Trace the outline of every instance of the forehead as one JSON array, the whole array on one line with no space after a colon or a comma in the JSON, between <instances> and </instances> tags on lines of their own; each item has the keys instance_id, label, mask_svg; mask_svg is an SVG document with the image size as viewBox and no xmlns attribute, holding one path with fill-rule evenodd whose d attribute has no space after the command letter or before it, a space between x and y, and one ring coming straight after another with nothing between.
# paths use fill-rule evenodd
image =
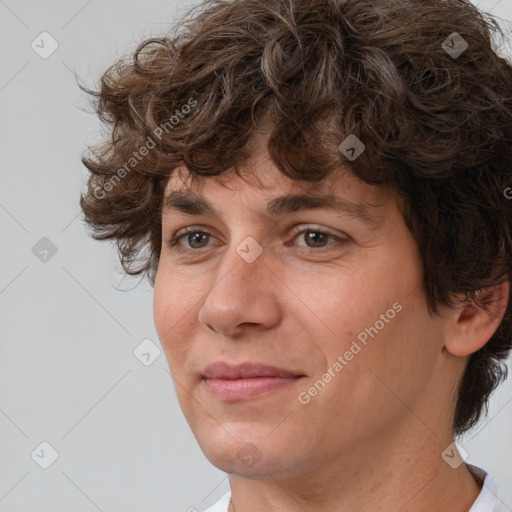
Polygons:
<instances>
[{"instance_id":1,"label":"forehead","mask_svg":"<svg viewBox=\"0 0 512 512\"><path fill-rule=\"evenodd\" d=\"M254 132L247 145L250 155L247 159L217 176L203 177L192 175L185 166L180 166L174 170L166 185L166 193L177 190L191 190L201 193L206 184L208 184L207 190L213 184L238 192L241 185L251 185L251 193L278 193L283 190L300 192L315 191L323 191L336 181L336 176L328 176L320 182L309 182L290 179L279 170L270 157L267 146L270 131L263 129Z\"/></svg>"},{"instance_id":2,"label":"forehead","mask_svg":"<svg viewBox=\"0 0 512 512\"><path fill-rule=\"evenodd\" d=\"M267 147L272 126L271 122L265 118L261 122L259 127L254 129L247 144L248 158L220 175L206 178L191 175L187 168L183 166L176 168L167 183L166 192L172 190L187 189L192 190L194 186L198 192L207 183L213 182L226 188L234 186L233 190L237 190L241 180L255 188L250 192L268 192L277 194L284 191L305 193L310 192L324 192L336 186L340 176L345 175L346 179L354 181L355 177L348 167L340 166L336 172L327 175L325 179L315 182L291 179L282 173L272 160ZM234 169L236 169L242 177L238 176Z\"/></svg>"},{"instance_id":3,"label":"forehead","mask_svg":"<svg viewBox=\"0 0 512 512\"><path fill-rule=\"evenodd\" d=\"M177 168L167 182L162 210L164 217L173 212L189 215L209 215L220 218L224 216L222 210L232 211L235 202L240 202L245 209L250 209L258 216L264 218L274 218L302 210L328 209L337 214L358 219L371 228L378 228L385 219L389 204L389 190L385 187L370 186L357 178L347 169L342 169L329 175L321 182L309 182L291 179L281 173L273 163L268 160L253 161L252 164L246 165L239 177L232 168L219 176L203 177L194 176L185 168Z\"/></svg>"},{"instance_id":4,"label":"forehead","mask_svg":"<svg viewBox=\"0 0 512 512\"><path fill-rule=\"evenodd\" d=\"M329 174L321 181L312 181L292 179L284 175L270 158L265 146L260 143L257 145L253 144L254 149L249 159L245 162L237 165L216 176L198 176L191 173L184 165L175 168L165 184L165 195L173 191L193 191L199 194L208 194L210 189L214 191L219 187L238 193L247 191L251 195L260 194L268 196L286 191L297 193L333 193L342 194L346 197L354 196L374 202L387 194L385 186L372 186L365 183L355 176L348 166L341 166Z\"/></svg>"},{"instance_id":5,"label":"forehead","mask_svg":"<svg viewBox=\"0 0 512 512\"><path fill-rule=\"evenodd\" d=\"M326 176L323 180L314 182L288 178L273 162L267 149L268 136L269 132L263 130L253 135L248 145L249 157L244 161L216 176L205 177L193 175L184 165L174 169L165 186L165 198L162 211L164 214L173 209L192 214L212 214L220 216L220 211L223 207L230 208L240 197L244 207L252 210L262 217L282 214L300 209L328 207L336 209L375 224L383 216L390 205L398 199L397 195L391 187L386 185L375 186L367 184L354 175L348 164L340 166ZM218 201L219 207L213 205Z\"/></svg>"},{"instance_id":6,"label":"forehead","mask_svg":"<svg viewBox=\"0 0 512 512\"><path fill-rule=\"evenodd\" d=\"M192 174L187 168L183 166L176 168L166 182L165 187L165 195L178 191L183 193L190 192L206 196L215 190L224 189L239 194L270 196L284 191L300 193L308 193L334 191L336 185L339 180L339 176L333 173L321 181L315 182L291 179L280 172L275 166L259 162L251 166L247 164L243 166L238 165L239 174L232 168L216 176L200 176Z\"/></svg>"}]
</instances>

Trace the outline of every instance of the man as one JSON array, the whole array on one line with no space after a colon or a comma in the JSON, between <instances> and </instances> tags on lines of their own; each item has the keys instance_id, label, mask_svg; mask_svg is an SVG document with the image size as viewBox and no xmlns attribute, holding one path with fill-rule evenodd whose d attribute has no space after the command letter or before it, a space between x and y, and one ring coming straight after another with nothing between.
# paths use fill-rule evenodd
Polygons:
<instances>
[{"instance_id":1,"label":"man","mask_svg":"<svg viewBox=\"0 0 512 512\"><path fill-rule=\"evenodd\" d=\"M97 111L112 127L112 137L83 161L92 174L80 204L95 238L116 240L126 272L147 275L154 288L154 321L170 367L181 408L203 452L214 465L229 474L230 490L209 512L310 511L496 512L512 508L498 497L494 481L483 469L468 465L453 441L476 425L493 389L506 376L503 362L512 347L512 307L509 295L512 270L512 203L505 192L512 182L512 65L493 50L490 34L500 29L467 1L303 0L211 0L171 37L149 39L139 46L132 64L120 61L105 72L97 98ZM137 267L143 247L149 250Z\"/></svg>"}]
</instances>

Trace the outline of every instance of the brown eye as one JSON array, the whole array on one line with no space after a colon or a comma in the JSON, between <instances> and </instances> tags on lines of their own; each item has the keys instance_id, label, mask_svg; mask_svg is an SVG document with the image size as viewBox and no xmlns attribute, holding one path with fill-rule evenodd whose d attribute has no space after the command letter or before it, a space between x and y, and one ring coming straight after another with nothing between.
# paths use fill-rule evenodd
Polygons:
<instances>
[{"instance_id":1,"label":"brown eye","mask_svg":"<svg viewBox=\"0 0 512 512\"><path fill-rule=\"evenodd\" d=\"M306 231L302 232L306 235L304 239L307 245L312 244L311 247L321 247L325 246L325 242L330 238L330 235L317 231Z\"/></svg>"},{"instance_id":2,"label":"brown eye","mask_svg":"<svg viewBox=\"0 0 512 512\"><path fill-rule=\"evenodd\" d=\"M211 236L208 232L200 231L196 228L191 228L174 237L168 244L172 247L178 246L185 250L194 250L201 249L208 246L204 244L205 238ZM189 245L190 249L187 247L183 247L181 241L184 238Z\"/></svg>"},{"instance_id":3,"label":"brown eye","mask_svg":"<svg viewBox=\"0 0 512 512\"><path fill-rule=\"evenodd\" d=\"M196 248L200 248L204 247L204 243L205 238L209 236L209 235L205 233L198 232L196 233L192 233L184 235L182 235L187 237L187 242L190 243L191 247ZM197 242L200 246L200 247L193 245Z\"/></svg>"},{"instance_id":4,"label":"brown eye","mask_svg":"<svg viewBox=\"0 0 512 512\"><path fill-rule=\"evenodd\" d=\"M318 229L314 227L309 227L309 228L298 231L293 239L299 239L302 235L306 245L299 245L300 247L304 247L307 249L315 249L328 247L332 245L336 245L336 243L327 243L329 239L333 239L340 243L348 242L348 239L340 237L328 232Z\"/></svg>"}]
</instances>

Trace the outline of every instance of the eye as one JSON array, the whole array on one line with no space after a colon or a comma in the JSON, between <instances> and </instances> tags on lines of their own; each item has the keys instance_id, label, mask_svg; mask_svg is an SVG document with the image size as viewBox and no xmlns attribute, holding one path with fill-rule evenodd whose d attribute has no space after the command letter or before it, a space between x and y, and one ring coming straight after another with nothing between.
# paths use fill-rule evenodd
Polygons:
<instances>
[{"instance_id":1,"label":"eye","mask_svg":"<svg viewBox=\"0 0 512 512\"><path fill-rule=\"evenodd\" d=\"M173 248L177 246L179 250L185 251L202 249L208 247L207 242L211 234L196 227L191 227L179 232L169 241L168 245ZM343 243L348 242L348 238L340 237L329 232L318 228L314 226L308 226L304 229L301 225L302 230L293 230L294 240L298 239L302 235L308 235L304 238L306 246L299 245L299 247L304 247L307 249L321 249L330 245L337 245L335 244L326 244L329 238L333 239L339 243ZM191 245L187 247L182 245L182 239Z\"/></svg>"},{"instance_id":2,"label":"eye","mask_svg":"<svg viewBox=\"0 0 512 512\"><path fill-rule=\"evenodd\" d=\"M307 226L305 230L303 227L300 231L295 231L295 235L294 239L297 239L304 234L307 235L303 238L306 244L307 249L323 248L329 245L336 245L334 244L326 244L327 240L330 238L335 240L340 243L348 242L347 238L340 237L333 234L327 231L318 228L314 226Z\"/></svg>"},{"instance_id":3,"label":"eye","mask_svg":"<svg viewBox=\"0 0 512 512\"><path fill-rule=\"evenodd\" d=\"M170 246L173 247L177 245L182 250L181 240L187 237L186 240L193 245L197 243L201 247L194 246L190 248L193 250L198 248L200 249L206 247L203 242L204 242L205 238L211 236L208 232L201 231L197 228L186 228L180 235L179 233L172 238L169 243ZM189 250L186 247L185 250Z\"/></svg>"}]
</instances>

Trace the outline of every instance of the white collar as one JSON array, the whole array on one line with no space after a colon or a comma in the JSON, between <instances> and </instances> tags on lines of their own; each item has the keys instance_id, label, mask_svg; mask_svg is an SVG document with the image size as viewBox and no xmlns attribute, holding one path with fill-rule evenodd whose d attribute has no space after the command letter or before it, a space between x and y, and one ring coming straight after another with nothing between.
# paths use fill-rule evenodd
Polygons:
<instances>
[{"instance_id":1,"label":"white collar","mask_svg":"<svg viewBox=\"0 0 512 512\"><path fill-rule=\"evenodd\" d=\"M498 489L496 483L486 471L474 465L467 464L469 470L483 483L481 491L469 512L493 512L496 510L496 506L498 502Z\"/></svg>"}]
</instances>

